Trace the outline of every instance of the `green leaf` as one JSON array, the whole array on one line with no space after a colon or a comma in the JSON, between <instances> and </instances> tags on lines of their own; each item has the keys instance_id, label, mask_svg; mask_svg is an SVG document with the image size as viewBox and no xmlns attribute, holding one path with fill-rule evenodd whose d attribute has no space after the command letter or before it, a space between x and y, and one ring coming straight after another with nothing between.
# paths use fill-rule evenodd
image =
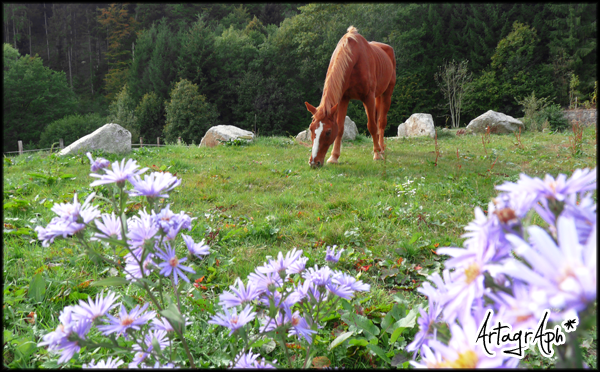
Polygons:
<instances>
[{"instance_id":1,"label":"green leaf","mask_svg":"<svg viewBox=\"0 0 600 372\"><path fill-rule=\"evenodd\" d=\"M156 337L152 337L152 338L151 342L153 347L153 351L154 351L159 355L157 356L161 357L161 348L158 341Z\"/></svg>"},{"instance_id":2,"label":"green leaf","mask_svg":"<svg viewBox=\"0 0 600 372\"><path fill-rule=\"evenodd\" d=\"M160 314L167 318L167 319L171 321L176 330L181 330L183 333L184 327L184 320L178 309L175 305L174 303L171 303L168 308L165 309L160 312Z\"/></svg>"},{"instance_id":3,"label":"green leaf","mask_svg":"<svg viewBox=\"0 0 600 372\"><path fill-rule=\"evenodd\" d=\"M119 286L130 283L129 282L129 281L123 277L111 277L101 280L92 282L89 286Z\"/></svg>"},{"instance_id":4,"label":"green leaf","mask_svg":"<svg viewBox=\"0 0 600 372\"><path fill-rule=\"evenodd\" d=\"M396 328L390 337L389 344L392 345L394 344L397 339L401 334L405 328L403 327L398 327L400 328Z\"/></svg>"},{"instance_id":5,"label":"green leaf","mask_svg":"<svg viewBox=\"0 0 600 372\"><path fill-rule=\"evenodd\" d=\"M395 367L404 363L411 359L402 352L399 352L393 357L391 363L392 367Z\"/></svg>"},{"instance_id":6,"label":"green leaf","mask_svg":"<svg viewBox=\"0 0 600 372\"><path fill-rule=\"evenodd\" d=\"M367 340L363 338L359 338L355 339L352 339L348 341L349 346L366 346L369 344Z\"/></svg>"},{"instance_id":7,"label":"green leaf","mask_svg":"<svg viewBox=\"0 0 600 372\"><path fill-rule=\"evenodd\" d=\"M31 282L29 286L28 296L32 299L38 303L42 302L44 300L46 289L46 283L40 272L33 277Z\"/></svg>"},{"instance_id":8,"label":"green leaf","mask_svg":"<svg viewBox=\"0 0 600 372\"><path fill-rule=\"evenodd\" d=\"M413 234L410 241L409 240L409 244L412 244L416 242L423 234L419 232L417 232Z\"/></svg>"},{"instance_id":9,"label":"green leaf","mask_svg":"<svg viewBox=\"0 0 600 372\"><path fill-rule=\"evenodd\" d=\"M391 312L388 312L384 318L381 324L381 328L385 333L386 331L389 333L393 332L393 329L389 329L392 324L393 324L394 320Z\"/></svg>"},{"instance_id":10,"label":"green leaf","mask_svg":"<svg viewBox=\"0 0 600 372\"><path fill-rule=\"evenodd\" d=\"M349 326L349 331L364 331L365 336L369 339L376 337L380 332L379 328L374 325L372 321L365 317L354 313L346 313L341 317Z\"/></svg>"},{"instance_id":11,"label":"green leaf","mask_svg":"<svg viewBox=\"0 0 600 372\"><path fill-rule=\"evenodd\" d=\"M343 343L344 341L353 335L354 335L354 332L349 332L351 331L340 334L329 346L328 349L331 350L336 347Z\"/></svg>"},{"instance_id":12,"label":"green leaf","mask_svg":"<svg viewBox=\"0 0 600 372\"><path fill-rule=\"evenodd\" d=\"M391 360L387 356L384 351L379 346L371 344L369 344L368 343L367 348L372 351L378 356L382 359L389 364L391 364Z\"/></svg>"},{"instance_id":13,"label":"green leaf","mask_svg":"<svg viewBox=\"0 0 600 372\"><path fill-rule=\"evenodd\" d=\"M22 359L26 359L27 358L37 349L37 344L32 341L26 341L18 346L16 350L21 354L22 354Z\"/></svg>"},{"instance_id":14,"label":"green leaf","mask_svg":"<svg viewBox=\"0 0 600 372\"><path fill-rule=\"evenodd\" d=\"M417 316L419 313L418 308L412 308L406 316L394 324L399 327L410 328L414 327L416 323Z\"/></svg>"}]
</instances>

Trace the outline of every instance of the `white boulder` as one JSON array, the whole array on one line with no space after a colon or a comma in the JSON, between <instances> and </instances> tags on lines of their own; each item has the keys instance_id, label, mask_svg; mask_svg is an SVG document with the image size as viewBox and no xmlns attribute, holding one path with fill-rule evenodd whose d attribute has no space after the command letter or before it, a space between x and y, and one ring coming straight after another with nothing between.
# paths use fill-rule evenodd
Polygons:
<instances>
[{"instance_id":1,"label":"white boulder","mask_svg":"<svg viewBox=\"0 0 600 372\"><path fill-rule=\"evenodd\" d=\"M399 125L398 130L398 137L408 137L429 136L434 139L435 133L435 129L433 119L431 114L419 113L415 113L410 116L405 122Z\"/></svg>"},{"instance_id":2,"label":"white boulder","mask_svg":"<svg viewBox=\"0 0 600 372\"><path fill-rule=\"evenodd\" d=\"M489 109L487 112L470 121L466 128L468 132L470 130L474 133L485 133L489 125L490 129L490 133L511 133L517 131L519 127L523 130L525 129L524 125L520 120L516 119L511 116L498 112Z\"/></svg>"},{"instance_id":3,"label":"white boulder","mask_svg":"<svg viewBox=\"0 0 600 372\"><path fill-rule=\"evenodd\" d=\"M218 125L210 128L202 139L198 147L214 147L220 144L220 141L226 141L240 139L244 139L250 141L254 140L254 133L231 125Z\"/></svg>"},{"instance_id":4,"label":"white boulder","mask_svg":"<svg viewBox=\"0 0 600 372\"><path fill-rule=\"evenodd\" d=\"M342 137L342 141L355 140L358 133L357 127L354 121L353 121L346 115L344 125L344 133ZM311 135L310 130L306 130L299 133L296 137L296 141L303 143L312 143Z\"/></svg>"},{"instance_id":5,"label":"white boulder","mask_svg":"<svg viewBox=\"0 0 600 372\"><path fill-rule=\"evenodd\" d=\"M110 153L126 153L131 151L131 134L128 130L117 124L113 123L109 123L74 142L59 152L59 155L66 155L86 152L96 150L103 150Z\"/></svg>"}]
</instances>

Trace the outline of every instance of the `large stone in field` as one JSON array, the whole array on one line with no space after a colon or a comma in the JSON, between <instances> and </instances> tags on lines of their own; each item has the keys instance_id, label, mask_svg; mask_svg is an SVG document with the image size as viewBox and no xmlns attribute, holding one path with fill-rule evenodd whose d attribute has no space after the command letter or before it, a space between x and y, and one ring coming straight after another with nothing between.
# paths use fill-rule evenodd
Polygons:
<instances>
[{"instance_id":1,"label":"large stone in field","mask_svg":"<svg viewBox=\"0 0 600 372\"><path fill-rule=\"evenodd\" d=\"M226 141L239 139L243 139L251 141L254 139L254 133L231 125L218 125L210 128L202 139L198 147L214 147L220 144L220 141Z\"/></svg>"},{"instance_id":2,"label":"large stone in field","mask_svg":"<svg viewBox=\"0 0 600 372\"><path fill-rule=\"evenodd\" d=\"M433 119L431 114L419 113L415 113L410 116L407 121L399 125L398 130L398 137L408 137L429 136L434 139L435 133L435 129Z\"/></svg>"},{"instance_id":3,"label":"large stone in field","mask_svg":"<svg viewBox=\"0 0 600 372\"><path fill-rule=\"evenodd\" d=\"M474 119L467 125L466 130L475 133L486 133L488 125L490 128L490 133L500 134L505 133L510 133L518 131L519 127L523 130L525 129L524 125L520 120L516 119L511 116L498 112L489 109L487 112Z\"/></svg>"},{"instance_id":4,"label":"large stone in field","mask_svg":"<svg viewBox=\"0 0 600 372\"><path fill-rule=\"evenodd\" d=\"M342 141L351 140L355 140L358 133L357 127L355 123L347 115L344 124L344 133L342 137ZM296 141L303 143L308 143L308 144L312 143L310 130L306 130L299 133L296 137Z\"/></svg>"},{"instance_id":5,"label":"large stone in field","mask_svg":"<svg viewBox=\"0 0 600 372\"><path fill-rule=\"evenodd\" d=\"M74 142L59 152L59 155L66 155L86 152L96 150L103 150L110 153L126 153L131 151L131 134L128 130L117 124L113 123L109 123Z\"/></svg>"}]
</instances>

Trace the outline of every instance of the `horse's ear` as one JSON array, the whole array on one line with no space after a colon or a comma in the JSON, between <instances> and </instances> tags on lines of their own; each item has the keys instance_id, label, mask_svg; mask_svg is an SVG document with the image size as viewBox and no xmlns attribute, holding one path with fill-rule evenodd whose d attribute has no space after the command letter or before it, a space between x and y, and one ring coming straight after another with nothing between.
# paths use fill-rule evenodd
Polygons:
<instances>
[{"instance_id":1,"label":"horse's ear","mask_svg":"<svg viewBox=\"0 0 600 372\"><path fill-rule=\"evenodd\" d=\"M337 104L333 106L330 111L331 115L335 115L338 107L338 104Z\"/></svg>"},{"instance_id":2,"label":"horse's ear","mask_svg":"<svg viewBox=\"0 0 600 372\"><path fill-rule=\"evenodd\" d=\"M305 102L305 104L309 112L311 112L314 116L317 110L316 108L309 103L307 102Z\"/></svg>"}]
</instances>

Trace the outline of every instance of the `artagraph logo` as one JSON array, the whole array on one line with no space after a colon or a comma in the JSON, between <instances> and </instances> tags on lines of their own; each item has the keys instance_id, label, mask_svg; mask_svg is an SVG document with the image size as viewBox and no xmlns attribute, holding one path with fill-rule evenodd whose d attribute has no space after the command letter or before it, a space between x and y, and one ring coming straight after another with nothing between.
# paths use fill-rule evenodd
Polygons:
<instances>
[{"instance_id":1,"label":"artagraph logo","mask_svg":"<svg viewBox=\"0 0 600 372\"><path fill-rule=\"evenodd\" d=\"M554 350L551 345L560 345L564 344L566 338L560 326L556 325L553 329L546 329L547 321L550 314L550 310L546 309L535 331L530 329L513 331L511 324L503 324L499 319L496 326L490 325L488 330L488 324L491 317L493 317L493 311L489 308L486 313L484 321L479 328L477 337L476 344L483 346L486 354L492 358L497 354L489 348L499 348L507 344L517 343L515 348L505 348L501 350L502 354L521 359L524 357L524 351L537 344L541 354L545 357L549 358L554 355ZM579 320L576 316L571 319L567 319L561 323L565 332L569 333L576 330Z\"/></svg>"}]
</instances>

